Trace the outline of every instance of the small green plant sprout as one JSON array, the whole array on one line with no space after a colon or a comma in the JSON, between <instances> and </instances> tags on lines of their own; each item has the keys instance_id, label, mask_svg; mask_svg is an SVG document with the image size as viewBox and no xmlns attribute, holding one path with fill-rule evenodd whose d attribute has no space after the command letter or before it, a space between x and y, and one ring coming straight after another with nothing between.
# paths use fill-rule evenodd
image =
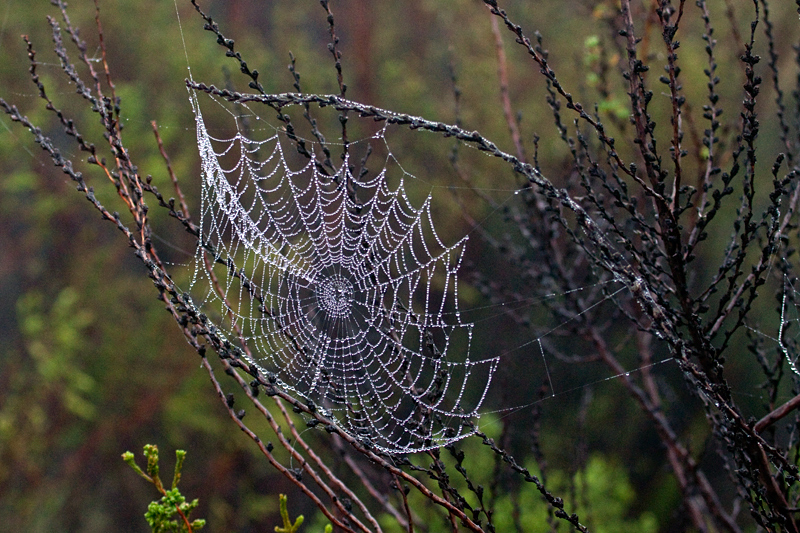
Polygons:
<instances>
[{"instance_id":1,"label":"small green plant sprout","mask_svg":"<svg viewBox=\"0 0 800 533\"><path fill-rule=\"evenodd\" d=\"M304 515L299 515L293 525L290 519L287 506L288 497L284 494L279 494L280 508L280 512L283 523L283 527L277 526L274 527L276 533L295 533L298 531L304 520Z\"/></svg>"},{"instance_id":2,"label":"small green plant sprout","mask_svg":"<svg viewBox=\"0 0 800 533\"><path fill-rule=\"evenodd\" d=\"M288 497L284 494L279 494L280 508L280 512L283 523L283 527L276 525L274 529L276 533L297 533L304 520L304 515L299 515L293 525L289 516L287 505ZM333 529L331 524L327 524L324 529L324 533L332 533Z\"/></svg>"},{"instance_id":3,"label":"small green plant sprout","mask_svg":"<svg viewBox=\"0 0 800 533\"><path fill-rule=\"evenodd\" d=\"M158 501L154 501L149 504L145 517L153 533L191 533L205 526L206 521L202 519L196 519L190 522L188 516L198 505L198 499L186 503L186 498L181 494L177 486L181 477L181 471L186 452L182 450L176 450L176 462L171 489L166 490L159 476L159 458L157 445L144 445L144 455L147 460L146 473L135 462L134 454L128 451L122 454L123 460L141 476L153 485L163 497ZM171 519L176 513L180 516L180 520Z\"/></svg>"}]
</instances>

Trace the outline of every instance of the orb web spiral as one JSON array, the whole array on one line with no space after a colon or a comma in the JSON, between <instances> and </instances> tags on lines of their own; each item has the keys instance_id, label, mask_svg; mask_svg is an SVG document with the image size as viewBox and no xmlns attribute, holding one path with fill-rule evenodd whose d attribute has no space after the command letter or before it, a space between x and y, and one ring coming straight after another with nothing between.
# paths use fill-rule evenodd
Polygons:
<instances>
[{"instance_id":1,"label":"orb web spiral","mask_svg":"<svg viewBox=\"0 0 800 533\"><path fill-rule=\"evenodd\" d=\"M292 142L279 132L264 140L253 140L240 132L228 139L209 136L196 96L192 95L202 167L201 235L197 249L191 293L194 301L231 339L248 345L253 363L290 394L313 403L343 431L387 453L409 453L447 444L471 433L475 419L497 365L497 359L472 360L469 355L473 326L462 322L458 301L458 271L464 256L466 237L451 245L445 245L433 225L430 196L416 209L407 196L403 176L394 178L395 186L390 186L388 165L371 177L353 175L347 154L338 169L328 172L313 158L292 169L283 149ZM372 139L384 141L384 130Z\"/></svg>"}]
</instances>

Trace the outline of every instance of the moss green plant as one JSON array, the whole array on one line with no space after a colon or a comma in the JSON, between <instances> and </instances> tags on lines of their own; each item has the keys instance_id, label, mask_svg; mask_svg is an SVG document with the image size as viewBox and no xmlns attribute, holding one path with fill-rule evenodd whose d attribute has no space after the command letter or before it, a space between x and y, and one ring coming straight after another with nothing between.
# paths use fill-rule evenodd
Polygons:
<instances>
[{"instance_id":1,"label":"moss green plant","mask_svg":"<svg viewBox=\"0 0 800 533\"><path fill-rule=\"evenodd\" d=\"M182 466L186 454L185 450L176 450L176 461L172 484L169 490L165 489L159 475L159 458L157 445L144 445L144 455L147 460L146 473L136 464L134 454L130 452L123 453L122 458L132 469L149 482L153 484L162 496L160 500L151 502L144 516L154 533L191 533L204 527L206 522L204 519L195 519L189 522L189 515L198 505L197 498L188 503L177 487L181 477ZM173 518L176 513L179 518Z\"/></svg>"}]
</instances>

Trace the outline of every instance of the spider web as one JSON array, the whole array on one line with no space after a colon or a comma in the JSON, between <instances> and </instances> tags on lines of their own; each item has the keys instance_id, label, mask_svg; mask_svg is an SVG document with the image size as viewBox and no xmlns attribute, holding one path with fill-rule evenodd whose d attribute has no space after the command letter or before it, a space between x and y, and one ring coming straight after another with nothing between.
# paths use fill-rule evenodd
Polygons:
<instances>
[{"instance_id":1,"label":"spider web","mask_svg":"<svg viewBox=\"0 0 800 533\"><path fill-rule=\"evenodd\" d=\"M293 146L280 131L262 141L249 138L238 129L232 138L215 138L208 134L196 95L192 95L202 167L201 237L196 251L192 291L204 312L214 308L220 328L252 351L245 357L286 391L314 404L343 431L387 453L409 453L444 445L475 432L471 421L477 417L499 358L472 361L469 354L474 324L462 322L458 299L458 270L462 262L467 236L450 246L444 243L435 229L431 211L431 196L415 208L406 192L403 175L391 177L389 161L373 177L353 176L348 153L337 170L326 171L315 155L295 168L287 159L284 145ZM382 130L373 139L384 140Z\"/></svg>"}]
</instances>

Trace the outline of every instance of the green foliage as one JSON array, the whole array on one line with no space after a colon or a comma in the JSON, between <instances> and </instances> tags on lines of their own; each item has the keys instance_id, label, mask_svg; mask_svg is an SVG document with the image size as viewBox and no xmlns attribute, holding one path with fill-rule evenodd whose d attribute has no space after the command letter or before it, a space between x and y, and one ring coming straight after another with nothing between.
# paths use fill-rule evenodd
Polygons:
<instances>
[{"instance_id":1,"label":"green foliage","mask_svg":"<svg viewBox=\"0 0 800 533\"><path fill-rule=\"evenodd\" d=\"M657 533L658 523L655 516L648 511L636 516L632 516L632 510L635 504L635 491L623 467L598 454L591 457L585 467L573 476L568 476L564 471L556 471L549 474L549 487L573 487L578 496L573 500L577 505L568 511L579 514L589 526L590 530L596 533ZM550 510L532 484L524 484L521 489L518 499L520 522L526 530L533 531L543 529L548 520ZM514 525L512 520L514 503L510 494L501 494L498 499L494 518L496 531L514 531Z\"/></svg>"},{"instance_id":2,"label":"green foliage","mask_svg":"<svg viewBox=\"0 0 800 533\"><path fill-rule=\"evenodd\" d=\"M154 533L191 533L204 527L207 522L203 519L195 519L189 523L189 515L198 505L198 498L188 503L177 487L180 481L182 468L186 453L184 450L176 450L176 462L172 484L169 490L165 489L159 475L159 459L157 446L148 444L144 448L144 454L147 460L146 473L135 462L134 454L130 452L123 453L122 458L136 472L149 482L153 484L162 496L161 500L151 502L145 515L146 520ZM179 519L172 518L177 512Z\"/></svg>"},{"instance_id":3,"label":"green foliage","mask_svg":"<svg viewBox=\"0 0 800 533\"><path fill-rule=\"evenodd\" d=\"M284 494L279 494L280 508L280 512L283 523L283 526L275 526L275 533L297 533L304 520L304 515L299 515L293 524L289 516L287 504L288 500L287 496ZM332 525L328 524L324 528L324 533L332 533Z\"/></svg>"},{"instance_id":4,"label":"green foliage","mask_svg":"<svg viewBox=\"0 0 800 533\"><path fill-rule=\"evenodd\" d=\"M611 115L618 120L626 120L630 113L627 101L623 94L610 94L608 90L605 70L610 65L616 65L619 60L619 54L610 54L604 47L603 41L597 34L591 34L584 39L583 64L585 71L585 80L588 87L598 90L600 98L597 103L597 110L602 113Z\"/></svg>"},{"instance_id":5,"label":"green foliage","mask_svg":"<svg viewBox=\"0 0 800 533\"><path fill-rule=\"evenodd\" d=\"M654 533L659 530L656 518L652 513L646 512L636 517L630 517L631 510L636 503L636 493L623 467L599 455L593 455L584 469L576 475L574 481L579 490L584 490L585 497L577 509L591 520L592 530L598 533L609 533L613 532L624 533Z\"/></svg>"},{"instance_id":6,"label":"green foliage","mask_svg":"<svg viewBox=\"0 0 800 533\"><path fill-rule=\"evenodd\" d=\"M73 287L67 287L60 292L48 310L43 293L36 291L29 292L18 301L18 310L21 321L21 328L27 340L26 347L34 362L42 383L48 384L61 390L64 405L69 412L83 419L90 420L95 416L95 406L90 398L95 388L95 382L91 375L83 371L80 359L81 351L85 349L84 331L93 321L92 314L80 306L80 295Z\"/></svg>"},{"instance_id":7,"label":"green foliage","mask_svg":"<svg viewBox=\"0 0 800 533\"><path fill-rule=\"evenodd\" d=\"M289 517L287 505L288 497L284 494L279 494L280 506L280 512L283 523L283 527L275 526L275 533L296 533L304 520L304 515L299 515L293 524Z\"/></svg>"},{"instance_id":8,"label":"green foliage","mask_svg":"<svg viewBox=\"0 0 800 533\"><path fill-rule=\"evenodd\" d=\"M585 519L591 531L598 533L656 533L658 529L658 521L653 513L645 511L637 516L632 514L636 503L636 493L624 467L613 460L596 453L590 457L586 465L573 476L569 476L563 471L553 472L550 476L550 487L574 487L578 497L572 501L577 505L569 512L575 512ZM532 526L546 523L546 517L549 511L548 507L532 485L526 483L520 495L521 519L523 524ZM504 521L500 505L498 505L497 516L497 530L513 529L512 524ZM504 503L511 498L504 494L499 500Z\"/></svg>"},{"instance_id":9,"label":"green foliage","mask_svg":"<svg viewBox=\"0 0 800 533\"><path fill-rule=\"evenodd\" d=\"M611 456L593 454L581 469L574 473L562 469L550 468L547 473L547 487L552 491L575 494L570 503L569 513L577 513L593 533L655 533L659 531L659 517L649 510L639 510L635 489L624 467ZM494 496L494 510L492 521L497 533L512 531L550 531L550 524L555 520L552 509L531 482L518 485L499 485ZM493 458L479 453L481 444L477 439L468 439L457 444L457 448L465 453L465 472L472 479L477 479L482 472L490 472L493 468ZM419 518L416 522L429 524L432 531L447 530L448 525L442 521L442 517L424 506L422 498L412 490L408 495L409 506ZM390 514L383 514L379 518L382 528L388 533L402 533L406 531ZM462 495L470 493L463 478L453 477L449 481ZM541 479L543 474L535 464L526 464L527 468ZM662 488L661 496L669 499L675 488ZM441 459L447 463L453 458L442 450ZM484 489L484 503L491 500L490 490ZM474 508L478 507L474 494L470 494ZM492 421L488 416L486 428L492 425Z\"/></svg>"}]
</instances>

